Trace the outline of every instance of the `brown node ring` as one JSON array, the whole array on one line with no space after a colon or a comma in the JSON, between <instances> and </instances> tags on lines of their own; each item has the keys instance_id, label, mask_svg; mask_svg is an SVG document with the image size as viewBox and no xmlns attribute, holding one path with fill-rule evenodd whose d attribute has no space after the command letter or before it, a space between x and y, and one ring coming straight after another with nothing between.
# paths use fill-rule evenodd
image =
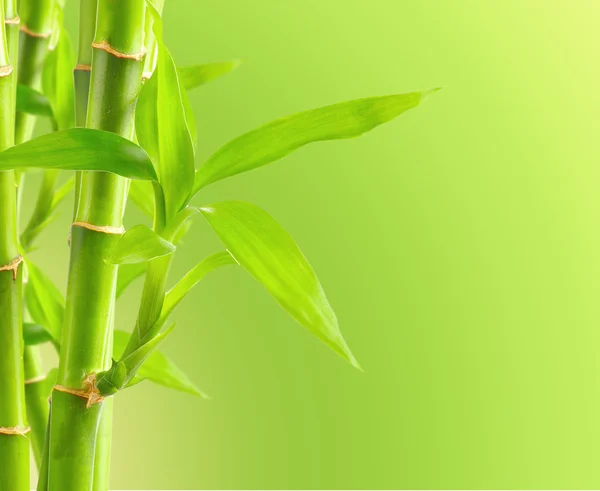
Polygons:
<instances>
[{"instance_id":1,"label":"brown node ring","mask_svg":"<svg viewBox=\"0 0 600 491\"><path fill-rule=\"evenodd\" d=\"M30 427L22 427L16 426L14 427L0 427L0 435L17 436L23 436L30 432L31 431Z\"/></svg>"},{"instance_id":2,"label":"brown node ring","mask_svg":"<svg viewBox=\"0 0 600 491\"><path fill-rule=\"evenodd\" d=\"M5 20L5 24L8 25L16 25L20 24L20 17L17 16L17 17L6 19Z\"/></svg>"},{"instance_id":3,"label":"brown node ring","mask_svg":"<svg viewBox=\"0 0 600 491\"><path fill-rule=\"evenodd\" d=\"M91 46L96 49L102 50L118 58L122 59L126 59L138 61L142 60L146 53L145 47L141 52L132 54L128 53L124 53L116 49L109 44L106 40L103 40L99 42L94 41Z\"/></svg>"},{"instance_id":4,"label":"brown node ring","mask_svg":"<svg viewBox=\"0 0 600 491\"><path fill-rule=\"evenodd\" d=\"M19 265L23 262L24 258L20 255L19 255L9 263L5 265L0 266L0 272L7 271L12 271L13 275L13 281L16 281L17 278Z\"/></svg>"},{"instance_id":5,"label":"brown node ring","mask_svg":"<svg viewBox=\"0 0 600 491\"><path fill-rule=\"evenodd\" d=\"M75 66L74 71L82 71L91 72L92 68L91 66L92 65L79 63Z\"/></svg>"},{"instance_id":6,"label":"brown node ring","mask_svg":"<svg viewBox=\"0 0 600 491\"><path fill-rule=\"evenodd\" d=\"M73 395L74 396L82 398L86 400L86 408L88 408L95 404L100 403L104 401L104 397L101 395L96 387L96 374L94 373L88 375L83 382L84 388L82 389L72 389L58 384L54 386L53 390Z\"/></svg>"},{"instance_id":7,"label":"brown node ring","mask_svg":"<svg viewBox=\"0 0 600 491\"><path fill-rule=\"evenodd\" d=\"M122 235L125 231L123 227L105 226L100 226L81 221L76 221L71 226L84 228L93 231L107 234L116 235Z\"/></svg>"},{"instance_id":8,"label":"brown node ring","mask_svg":"<svg viewBox=\"0 0 600 491\"><path fill-rule=\"evenodd\" d=\"M24 384L27 385L29 385L45 381L47 377L48 376L44 374L42 375L25 380Z\"/></svg>"},{"instance_id":9,"label":"brown node ring","mask_svg":"<svg viewBox=\"0 0 600 491\"><path fill-rule=\"evenodd\" d=\"M46 39L49 38L52 34L52 32L39 33L34 31L33 31L24 24L22 24L19 30L25 34L31 37L42 39Z\"/></svg>"}]
</instances>

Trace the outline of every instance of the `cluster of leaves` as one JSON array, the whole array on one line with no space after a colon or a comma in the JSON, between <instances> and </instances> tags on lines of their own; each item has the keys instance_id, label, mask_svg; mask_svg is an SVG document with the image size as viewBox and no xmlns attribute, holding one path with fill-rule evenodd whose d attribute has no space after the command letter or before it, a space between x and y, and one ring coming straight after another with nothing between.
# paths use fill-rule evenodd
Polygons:
<instances>
[{"instance_id":1,"label":"cluster of leaves","mask_svg":"<svg viewBox=\"0 0 600 491\"><path fill-rule=\"evenodd\" d=\"M161 17L149 2L154 18L154 31L158 45L158 63L154 74L144 85L136 108L136 135L139 145L108 132L72 127L72 110L67 102L72 95L61 89L71 55L68 40L60 41L52 59L44 95L20 86L17 99L19 110L52 118L58 130L0 153L0 170L40 167L46 170L37 212L21 238L27 252L33 239L52 217L52 212L72 187L72 181L55 189L57 169L113 172L132 180L129 198L153 219L154 228L138 225L125 232L103 260L119 266L118 296L136 278L144 275L150 264L170 260L190 226L192 217L202 215L223 243L225 250L209 256L195 266L169 290L142 298L142 308L158 313L137 322L131 335L121 331L115 331L115 353L112 367L97 376L97 388L105 395L112 394L144 379L194 394L201 393L182 372L156 349L174 327L168 320L175 308L198 282L210 272L224 265L239 265L259 281L293 318L355 367L360 367L340 332L337 320L314 271L290 235L266 212L254 205L238 201L226 201L198 207L190 203L205 187L220 180L273 163L309 143L357 137L417 106L433 91L426 91L357 100L320 108L279 119L241 136L224 145L197 169L194 164L196 148L196 124L186 92L236 68L236 63L201 65L178 69L163 41ZM28 345L51 341L58 349L65 302L60 292L34 264L28 261L29 279L26 295L28 310L35 323L25 325L24 334Z\"/></svg>"}]
</instances>

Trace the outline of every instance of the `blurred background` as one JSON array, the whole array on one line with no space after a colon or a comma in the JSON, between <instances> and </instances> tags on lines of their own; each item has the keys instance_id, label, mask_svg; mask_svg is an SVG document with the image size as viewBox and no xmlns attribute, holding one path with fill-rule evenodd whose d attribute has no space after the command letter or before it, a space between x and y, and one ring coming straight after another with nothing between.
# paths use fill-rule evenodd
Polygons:
<instances>
[{"instance_id":1,"label":"blurred background","mask_svg":"<svg viewBox=\"0 0 600 491\"><path fill-rule=\"evenodd\" d=\"M255 281L237 267L216 271L199 285L176 312L178 327L163 348L213 400L205 401L144 383L117 396L112 485L114 489L281 488L600 488L600 155L597 118L600 111L598 2L594 0L422 0L416 3L400 0L168 0L164 16L168 46L179 65L242 58L239 70L190 94L200 127L198 164L229 139L280 116L349 99L445 87L422 106L360 139L311 145L274 165L209 186L196 200L197 205L225 199L247 200L265 208L291 232L319 275L347 339L366 372L354 370L290 319ZM42 240L36 259L65 290L70 202ZM173 281L220 245L201 218L182 247L172 272ZM141 286L139 282L119 302L117 324L123 330L133 328ZM78 4L69 1L68 20L73 37ZM130 227L144 218L132 207L126 221Z\"/></svg>"}]
</instances>

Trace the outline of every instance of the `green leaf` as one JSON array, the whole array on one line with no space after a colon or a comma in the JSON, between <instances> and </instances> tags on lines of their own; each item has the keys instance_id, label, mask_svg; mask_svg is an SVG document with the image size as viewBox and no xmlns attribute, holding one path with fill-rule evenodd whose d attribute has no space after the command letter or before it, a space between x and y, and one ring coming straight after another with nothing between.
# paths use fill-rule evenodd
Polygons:
<instances>
[{"instance_id":1,"label":"green leaf","mask_svg":"<svg viewBox=\"0 0 600 491\"><path fill-rule=\"evenodd\" d=\"M120 266L118 272L118 276L116 293L116 297L119 298L124 292L129 285L136 279L144 275L147 270L147 263L139 263L135 264L128 264Z\"/></svg>"},{"instance_id":2,"label":"green leaf","mask_svg":"<svg viewBox=\"0 0 600 491\"><path fill-rule=\"evenodd\" d=\"M96 385L101 395L107 396L115 393L127 387L130 381L137 375L140 368L144 363L155 351L165 338L172 332L176 325L174 322L169 328L145 342L128 355L118 361L113 361L112 367L108 370L99 374L97 378Z\"/></svg>"},{"instance_id":3,"label":"green leaf","mask_svg":"<svg viewBox=\"0 0 600 491\"><path fill-rule=\"evenodd\" d=\"M236 264L236 262L229 252L225 251L213 254L206 258L193 268L172 288L165 294L165 299L161 313L161 322L164 323L175 308L191 290L195 285L199 282L209 273L220 267L227 265Z\"/></svg>"},{"instance_id":4,"label":"green leaf","mask_svg":"<svg viewBox=\"0 0 600 491\"><path fill-rule=\"evenodd\" d=\"M153 29L156 36L158 48L158 59L156 71L143 88L139 107L136 111L136 129L139 142L148 152L157 167L158 179L164 193L165 211L167 223L188 201L194 178L194 152L193 141L187 120L193 121L190 116L186 118L185 101L180 86L176 67L170 54L164 44L162 36L162 22L156 9L148 1L148 7L154 18Z\"/></svg>"},{"instance_id":5,"label":"green leaf","mask_svg":"<svg viewBox=\"0 0 600 491\"><path fill-rule=\"evenodd\" d=\"M145 214L151 218L153 218L154 212L154 196L151 183L147 181L134 180L136 181L130 181L129 194L129 199Z\"/></svg>"},{"instance_id":6,"label":"green leaf","mask_svg":"<svg viewBox=\"0 0 600 491\"><path fill-rule=\"evenodd\" d=\"M137 377L148 380L159 385L197 396L206 397L189 379L184 373L163 354L159 351L154 351L141 366L137 373ZM129 334L123 331L114 330L114 358L118 360L126 348L129 338ZM130 382L127 386L132 386Z\"/></svg>"},{"instance_id":7,"label":"green leaf","mask_svg":"<svg viewBox=\"0 0 600 491\"><path fill-rule=\"evenodd\" d=\"M17 85L17 95L16 110L20 112L26 113L38 116L53 118L53 113L51 104L47 97L41 93L25 85Z\"/></svg>"},{"instance_id":8,"label":"green leaf","mask_svg":"<svg viewBox=\"0 0 600 491\"><path fill-rule=\"evenodd\" d=\"M231 61L196 65L192 66L187 66L179 68L179 76L181 85L187 90L189 91L214 80L237 69L241 65L241 60L233 60Z\"/></svg>"},{"instance_id":9,"label":"green leaf","mask_svg":"<svg viewBox=\"0 0 600 491\"><path fill-rule=\"evenodd\" d=\"M55 186L59 171L54 169L44 171L42 183L38 196L34 210L26 227L20 237L21 244L25 251L30 250L32 243L39 235L57 216L55 212L57 208L74 187L74 177L69 178L64 184L57 188Z\"/></svg>"},{"instance_id":10,"label":"green leaf","mask_svg":"<svg viewBox=\"0 0 600 491\"><path fill-rule=\"evenodd\" d=\"M321 141L352 138L357 137L417 106L428 96L438 89L434 90L397 95L362 99L338 104L304 112L276 120L233 140L222 147L205 162L196 172L192 196L209 184L271 163L310 143Z\"/></svg>"},{"instance_id":11,"label":"green leaf","mask_svg":"<svg viewBox=\"0 0 600 491\"><path fill-rule=\"evenodd\" d=\"M30 323L23 323L23 335L24 341L26 346L31 346L53 341L54 339L52 333L42 326L38 324Z\"/></svg>"},{"instance_id":12,"label":"green leaf","mask_svg":"<svg viewBox=\"0 0 600 491\"><path fill-rule=\"evenodd\" d=\"M72 128L74 124L75 115L73 77L73 69L76 57L71 44L68 33L62 26L62 22L59 22L59 35L57 44L48 54L44 67L42 79L42 84L44 93L50 102L58 128L62 130Z\"/></svg>"},{"instance_id":13,"label":"green leaf","mask_svg":"<svg viewBox=\"0 0 600 491\"><path fill-rule=\"evenodd\" d=\"M60 341L65 308L65 302L63 296L51 280L33 263L29 259L26 261L28 273L28 280L25 292L25 296L27 308L32 318L35 323L45 327L51 334L55 342L59 343Z\"/></svg>"},{"instance_id":14,"label":"green leaf","mask_svg":"<svg viewBox=\"0 0 600 491\"><path fill-rule=\"evenodd\" d=\"M143 149L130 141L111 132L82 128L73 128L40 136L32 140L10 148L0 153L0 170L6 170L26 168L35 168L77 170L100 171L111 172L131 179L156 180L157 177L149 157Z\"/></svg>"},{"instance_id":15,"label":"green leaf","mask_svg":"<svg viewBox=\"0 0 600 491\"><path fill-rule=\"evenodd\" d=\"M171 254L176 250L175 246L157 234L146 226L140 224L130 229L120 237L114 248L107 256L104 261L110 264L133 264L150 261L155 258Z\"/></svg>"},{"instance_id":16,"label":"green leaf","mask_svg":"<svg viewBox=\"0 0 600 491\"><path fill-rule=\"evenodd\" d=\"M340 355L356 367L360 368L340 332L337 319L313 270L292 238L271 216L256 206L236 201L228 201L201 208L201 211L235 260L262 284L291 316Z\"/></svg>"}]
</instances>

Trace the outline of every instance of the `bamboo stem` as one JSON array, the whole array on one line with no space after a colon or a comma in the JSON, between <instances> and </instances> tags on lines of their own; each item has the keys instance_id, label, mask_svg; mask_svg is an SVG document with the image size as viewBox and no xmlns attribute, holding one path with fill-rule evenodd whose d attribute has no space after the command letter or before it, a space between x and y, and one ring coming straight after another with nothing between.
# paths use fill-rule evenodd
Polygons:
<instances>
[{"instance_id":1,"label":"bamboo stem","mask_svg":"<svg viewBox=\"0 0 600 491\"><path fill-rule=\"evenodd\" d=\"M29 489L29 442L26 432L28 428L25 406L23 355L23 344L21 322L22 300L22 267L18 259L16 192L15 175L13 171L0 172L0 267L0 345L2 352L0 360L0 441L0 491L25 491ZM14 3L0 0L0 72L0 125L0 151L14 145L15 101L15 78L11 69L5 25L5 6L14 7Z\"/></svg>"},{"instance_id":2,"label":"bamboo stem","mask_svg":"<svg viewBox=\"0 0 600 491\"><path fill-rule=\"evenodd\" d=\"M38 349L34 346L29 346L25 348L24 356L25 374L25 389L27 416L31 430L31 445L38 468L41 464L47 423L49 415L49 408L48 397L45 391L45 373L42 367L41 357Z\"/></svg>"},{"instance_id":3,"label":"bamboo stem","mask_svg":"<svg viewBox=\"0 0 600 491\"><path fill-rule=\"evenodd\" d=\"M21 27L19 57L18 83L32 88L41 91L43 67L49 50L50 36L53 26L54 0L29 0L21 2ZM16 143L21 143L30 139L32 135L36 118L35 116L19 112L16 116L16 126L15 135Z\"/></svg>"},{"instance_id":4,"label":"bamboo stem","mask_svg":"<svg viewBox=\"0 0 600 491\"><path fill-rule=\"evenodd\" d=\"M45 35L51 31L53 26L54 0L22 0L20 24L23 28L20 35L19 66L17 79L18 83L37 90L41 90L43 68L48 54L50 37ZM36 464L40 466L49 412L47 398L40 395L41 383L27 384L25 389L27 413L31 428L31 442ZM21 143L30 139L33 133L36 117L22 113L16 113L15 136L16 143ZM37 347L28 347L25 352L25 379L33 379L43 375L41 356ZM45 178L55 179L55 171L45 171ZM23 185L25 174L21 173L19 181L19 191ZM16 34L18 40L19 24L15 24ZM22 246L27 249L28 244L23 242ZM21 237L27 241L29 237Z\"/></svg>"},{"instance_id":5,"label":"bamboo stem","mask_svg":"<svg viewBox=\"0 0 600 491\"><path fill-rule=\"evenodd\" d=\"M81 227L72 227L71 254L65 318L57 384L79 390L90 376L107 368L107 353L111 345L111 329L115 306L117 268L104 262L104 254L119 236ZM54 390L53 395L49 468L49 491L92 491L94 484L94 468L99 424L105 402L100 402L87 407L85 400L72 394ZM135 59L119 57L103 49L95 49L93 54L87 122L87 127L114 132L129 139L133 138L135 104L140 91L143 62ZM126 200L127 180L112 174L97 172L83 172L75 220L98 226L121 227ZM129 0L117 2L110 0L99 0L98 5L95 43L105 42L120 53L135 54L142 52L145 9L145 0Z\"/></svg>"}]
</instances>

